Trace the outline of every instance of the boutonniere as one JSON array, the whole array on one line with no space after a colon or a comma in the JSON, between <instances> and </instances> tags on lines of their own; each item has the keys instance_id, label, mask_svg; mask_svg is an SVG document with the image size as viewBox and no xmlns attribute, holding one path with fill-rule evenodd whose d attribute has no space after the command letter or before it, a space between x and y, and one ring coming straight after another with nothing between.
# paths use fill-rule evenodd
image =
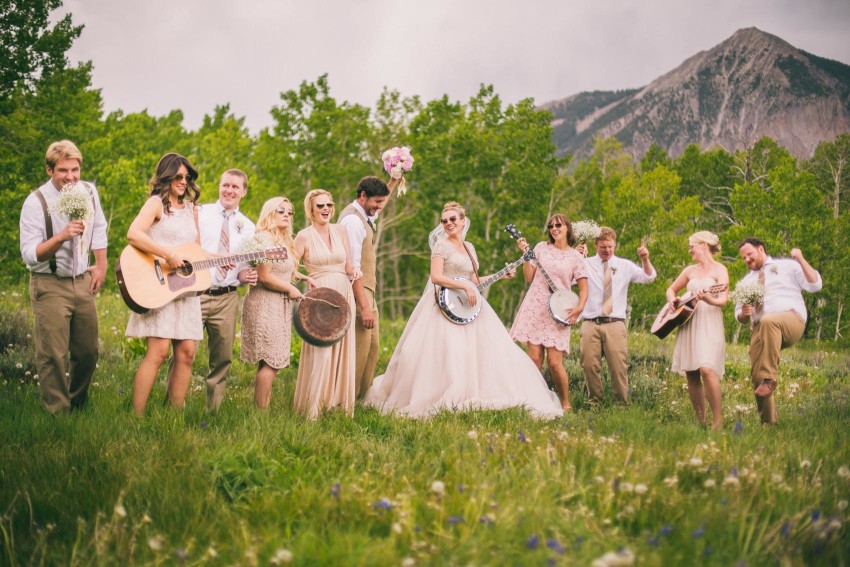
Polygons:
<instances>
[{"instance_id":1,"label":"boutonniere","mask_svg":"<svg viewBox=\"0 0 850 567\"><path fill-rule=\"evenodd\" d=\"M616 274L617 270L617 268L616 266L612 266L610 269L612 274L612 276Z\"/></svg>"},{"instance_id":2,"label":"boutonniere","mask_svg":"<svg viewBox=\"0 0 850 567\"><path fill-rule=\"evenodd\" d=\"M241 218L236 220L235 226L238 234L241 234L242 230L244 227L244 223L242 219Z\"/></svg>"},{"instance_id":3,"label":"boutonniere","mask_svg":"<svg viewBox=\"0 0 850 567\"><path fill-rule=\"evenodd\" d=\"M776 266L775 265L771 265L769 269L770 273L774 274L774 275L778 273L778 270Z\"/></svg>"}]
</instances>

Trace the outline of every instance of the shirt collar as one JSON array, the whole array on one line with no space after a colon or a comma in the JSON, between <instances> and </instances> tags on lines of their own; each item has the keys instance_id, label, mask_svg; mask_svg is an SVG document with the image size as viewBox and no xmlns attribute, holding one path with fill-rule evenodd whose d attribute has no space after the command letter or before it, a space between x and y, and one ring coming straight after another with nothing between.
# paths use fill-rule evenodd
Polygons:
<instances>
[{"instance_id":1,"label":"shirt collar","mask_svg":"<svg viewBox=\"0 0 850 567\"><path fill-rule=\"evenodd\" d=\"M220 200L217 200L215 204L217 208L217 213L221 215L225 210L224 206L222 205ZM237 208L236 208L231 211L229 216L234 216L240 212L238 205Z\"/></svg>"}]
</instances>

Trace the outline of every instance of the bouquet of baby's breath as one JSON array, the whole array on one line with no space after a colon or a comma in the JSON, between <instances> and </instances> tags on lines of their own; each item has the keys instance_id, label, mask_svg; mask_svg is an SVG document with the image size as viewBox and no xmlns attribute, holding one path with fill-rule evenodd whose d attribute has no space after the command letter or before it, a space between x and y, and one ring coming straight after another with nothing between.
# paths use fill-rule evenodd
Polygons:
<instances>
[{"instance_id":1,"label":"bouquet of baby's breath","mask_svg":"<svg viewBox=\"0 0 850 567\"><path fill-rule=\"evenodd\" d=\"M739 281L736 285L735 290L730 293L730 299L737 304L745 304L756 305L763 302L765 290L764 285L757 282L753 282Z\"/></svg>"},{"instance_id":2,"label":"bouquet of baby's breath","mask_svg":"<svg viewBox=\"0 0 850 567\"><path fill-rule=\"evenodd\" d=\"M264 251L272 246L263 235L259 233L257 233L250 239L244 242L239 253L246 254ZM268 263L271 261L265 257L262 257L258 259L250 261L250 265L255 268L261 264Z\"/></svg>"},{"instance_id":3,"label":"bouquet of baby's breath","mask_svg":"<svg viewBox=\"0 0 850 567\"><path fill-rule=\"evenodd\" d=\"M84 223L84 232L80 236L79 246L81 254L85 248L85 221L87 221L92 217L94 213L91 194L81 182L73 182L65 185L59 192L59 197L51 207L49 211L53 214L63 215L72 220L82 220Z\"/></svg>"},{"instance_id":4,"label":"bouquet of baby's breath","mask_svg":"<svg viewBox=\"0 0 850 567\"><path fill-rule=\"evenodd\" d=\"M577 241L582 244L586 243L588 241L595 240L600 235L600 226L594 221L586 218L585 220L573 222L572 227L573 234Z\"/></svg>"}]
</instances>

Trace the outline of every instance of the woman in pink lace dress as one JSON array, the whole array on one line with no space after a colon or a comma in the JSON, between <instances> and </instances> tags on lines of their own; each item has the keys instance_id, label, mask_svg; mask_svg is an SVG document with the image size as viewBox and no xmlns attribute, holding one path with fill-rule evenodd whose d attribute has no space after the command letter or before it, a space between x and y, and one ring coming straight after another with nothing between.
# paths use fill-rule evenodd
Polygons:
<instances>
[{"instance_id":1,"label":"woman in pink lace dress","mask_svg":"<svg viewBox=\"0 0 850 567\"><path fill-rule=\"evenodd\" d=\"M527 345L528 354L538 369L542 370L544 357L548 358L548 365L552 379L558 391L561 404L564 410L571 409L569 397L569 378L563 363L564 354L569 354L571 325L576 322L584 308L587 298L587 277L583 256L571 247L574 239L569 219L564 214L555 214L547 222L548 242L540 242L534 247L535 261L527 262L522 266L526 281L531 284L514 321L510 334L513 339ZM549 299L552 293L550 287L538 265L542 267L558 289L569 289L575 280L579 291L579 303L570 313L565 324L556 321L551 315L549 309ZM525 238L519 238L518 247L525 252L529 246Z\"/></svg>"},{"instance_id":2,"label":"woman in pink lace dress","mask_svg":"<svg viewBox=\"0 0 850 567\"><path fill-rule=\"evenodd\" d=\"M196 295L175 300L159 308L143 314L131 313L125 334L129 337L142 337L146 339L146 353L134 377L133 394L133 407L136 415L143 415L159 369L169 355L169 345L173 348L174 364L169 375L167 390L169 404L182 409L191 379L191 370L197 343L203 336L200 300ZM174 152L163 156L158 163L152 180L150 196L128 229L129 244L143 251L166 259L168 267L175 268L181 267L186 259L172 249L192 241L200 245L196 204L201 192L195 183L198 173L187 158Z\"/></svg>"}]
</instances>

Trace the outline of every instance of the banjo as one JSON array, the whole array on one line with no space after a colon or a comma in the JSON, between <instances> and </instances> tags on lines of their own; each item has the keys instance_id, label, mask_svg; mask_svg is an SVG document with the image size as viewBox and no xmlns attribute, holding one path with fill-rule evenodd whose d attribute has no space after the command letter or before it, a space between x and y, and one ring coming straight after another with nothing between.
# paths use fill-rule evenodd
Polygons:
<instances>
[{"instance_id":1,"label":"banjo","mask_svg":"<svg viewBox=\"0 0 850 567\"><path fill-rule=\"evenodd\" d=\"M572 290L565 288L559 289L550 276L535 257L535 263L541 274L549 287L551 293L548 304L550 315L555 321L564 325L569 325L568 320L570 313L579 303L579 298ZM505 228L512 238L518 239L522 236L514 224L508 224ZM533 250L529 245L528 250Z\"/></svg>"},{"instance_id":2,"label":"banjo","mask_svg":"<svg viewBox=\"0 0 850 567\"><path fill-rule=\"evenodd\" d=\"M476 319L480 312L483 299L480 293L518 266L534 257L534 251L530 249L519 259L509 264L476 286L466 278L458 277L452 278L472 285L476 296L476 304L473 306L469 304L465 289L459 289L435 286L436 301L444 316L453 323L464 325L470 323Z\"/></svg>"}]
</instances>

